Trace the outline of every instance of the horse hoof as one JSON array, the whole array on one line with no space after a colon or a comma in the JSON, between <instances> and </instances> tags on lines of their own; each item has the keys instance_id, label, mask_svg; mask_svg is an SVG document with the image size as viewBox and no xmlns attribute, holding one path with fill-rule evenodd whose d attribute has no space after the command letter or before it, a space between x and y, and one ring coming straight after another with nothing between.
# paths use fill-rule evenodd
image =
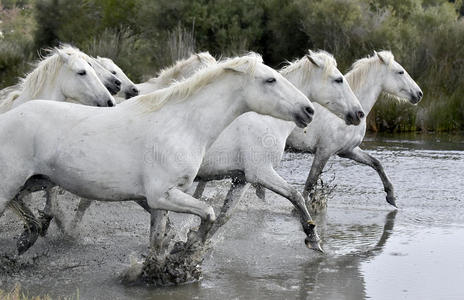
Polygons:
<instances>
[{"instance_id":1,"label":"horse hoof","mask_svg":"<svg viewBox=\"0 0 464 300\"><path fill-rule=\"evenodd\" d=\"M305 242L306 246L310 249L320 253L323 254L325 253L320 244L319 241L311 241L307 238L306 237Z\"/></svg>"},{"instance_id":2,"label":"horse hoof","mask_svg":"<svg viewBox=\"0 0 464 300\"><path fill-rule=\"evenodd\" d=\"M36 241L39 235L39 230L35 226L33 227L28 228L30 229L25 229L18 239L17 244L18 255L21 255L27 251Z\"/></svg>"},{"instance_id":3,"label":"horse hoof","mask_svg":"<svg viewBox=\"0 0 464 300\"><path fill-rule=\"evenodd\" d=\"M396 208L397 208L396 202L396 198L393 196L388 196L387 195L386 200L388 203Z\"/></svg>"}]
</instances>

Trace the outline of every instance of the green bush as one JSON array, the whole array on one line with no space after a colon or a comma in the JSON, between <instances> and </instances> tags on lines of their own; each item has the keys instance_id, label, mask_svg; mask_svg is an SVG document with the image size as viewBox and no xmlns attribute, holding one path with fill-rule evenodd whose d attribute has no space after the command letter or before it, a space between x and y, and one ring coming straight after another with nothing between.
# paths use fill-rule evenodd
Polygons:
<instances>
[{"instance_id":1,"label":"green bush","mask_svg":"<svg viewBox=\"0 0 464 300\"><path fill-rule=\"evenodd\" d=\"M425 97L418 106L381 99L370 114L368 122L370 130L406 131L415 130L464 130L463 87L464 62L462 58L464 43L463 1L431 0L183 0L86 0L82 1L64 0L6 0L3 8L0 29L3 33L0 48L0 84L4 86L15 82L16 78L28 69L27 62L34 58L38 49L56 45L60 42L71 43L90 54L111 57L136 81L152 76L156 71L195 50L202 51L207 50L218 57L238 54L250 50L262 53L266 63L279 68L283 62L303 55L308 48L326 50L334 54L341 70L347 70L355 60L382 49L391 50L399 61L423 89ZM5 18L5 10L9 17Z\"/></svg>"}]
</instances>

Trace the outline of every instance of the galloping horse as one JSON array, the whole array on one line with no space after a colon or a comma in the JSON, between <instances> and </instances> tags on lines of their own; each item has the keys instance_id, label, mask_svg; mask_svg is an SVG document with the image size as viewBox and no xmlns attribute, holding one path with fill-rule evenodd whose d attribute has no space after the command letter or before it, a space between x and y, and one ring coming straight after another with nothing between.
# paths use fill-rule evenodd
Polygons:
<instances>
[{"instance_id":1,"label":"galloping horse","mask_svg":"<svg viewBox=\"0 0 464 300\"><path fill-rule=\"evenodd\" d=\"M207 52L203 52L192 55L188 58L177 62L172 66L163 69L156 78L151 79L145 83L137 85L141 88L141 94L145 94L167 87L177 81L191 76L197 71L208 66L216 63L216 60ZM54 217L59 227L63 227L63 223L53 212L53 204L56 200L56 192L47 191L47 199L45 208L44 208L40 222L34 219L32 213L24 214L29 210L20 202L15 203L18 208L18 213L22 214L24 218L28 223L25 230L19 239L21 247L18 247L20 253L33 244L37 238L39 233L43 236L45 236L52 218ZM82 219L86 210L91 204L91 200L82 198L79 203L76 214L69 228L76 228ZM145 201L137 201L146 211L151 211ZM103 58L96 58L105 62L104 66L112 68L110 62ZM123 79L122 90L124 91L124 81ZM39 228L35 225L39 223Z\"/></svg>"},{"instance_id":2,"label":"galloping horse","mask_svg":"<svg viewBox=\"0 0 464 300\"><path fill-rule=\"evenodd\" d=\"M242 195L248 187L247 182L263 186L288 199L297 209L302 217L303 223L306 210L300 210L299 203L303 201L301 194L278 174L274 168L278 166L283 155L286 139L295 127L294 123L284 121L250 112L239 117L228 127L223 132L207 152L197 176L200 182L195 193L195 197L200 197L206 181L227 178L232 178L233 183L226 197L227 210L236 205ZM335 59L329 54L323 51L315 52L310 51L307 55L284 68L280 73L290 81L312 101L327 106L340 117L340 121L349 124L359 124L364 114L358 101L341 73L337 68ZM322 251L319 242L306 244L312 249Z\"/></svg>"},{"instance_id":3,"label":"galloping horse","mask_svg":"<svg viewBox=\"0 0 464 300\"><path fill-rule=\"evenodd\" d=\"M365 152L359 146L363 140L366 130L366 119L358 127L348 126L328 110L321 106L316 104L316 115L313 122L309 126L306 131L295 129L287 140L287 145L296 150L314 153L314 159L304 189L303 196L308 200L326 163L331 156L336 154L370 166L378 172L387 194L386 199L389 204L396 206L393 186L380 163L376 158ZM381 93L386 93L398 99L403 99L413 104L417 104L421 99L423 94L420 88L401 65L395 61L391 51L381 51L370 57L361 59L354 63L351 70L346 74L346 78L359 100L365 112L369 113Z\"/></svg>"},{"instance_id":4,"label":"galloping horse","mask_svg":"<svg viewBox=\"0 0 464 300\"><path fill-rule=\"evenodd\" d=\"M192 184L207 150L225 127L241 114L252 111L295 122L298 126L305 127L312 119L313 107L306 97L280 74L262 63L261 56L251 55L231 59L203 69L188 79L154 93L133 98L112 109L91 107L53 101L31 101L0 116L0 176L2 183L0 190L0 216L13 198L21 198L32 191L57 185L79 196L106 201L117 201L146 199L150 208L194 214L202 219L199 231L190 233L200 242L204 240L216 216L212 207L188 195L184 191ZM309 240L315 239L314 226L308 213L304 229Z\"/></svg>"}]
</instances>

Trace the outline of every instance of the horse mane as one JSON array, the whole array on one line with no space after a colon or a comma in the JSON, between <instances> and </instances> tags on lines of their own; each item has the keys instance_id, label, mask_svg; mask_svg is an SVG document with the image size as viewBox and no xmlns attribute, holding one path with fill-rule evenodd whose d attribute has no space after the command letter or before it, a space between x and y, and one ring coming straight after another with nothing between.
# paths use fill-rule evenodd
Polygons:
<instances>
[{"instance_id":1,"label":"horse mane","mask_svg":"<svg viewBox=\"0 0 464 300\"><path fill-rule=\"evenodd\" d=\"M63 52L70 55L70 59L77 56L87 61L90 60L90 57L76 48L67 44L63 44L58 47L44 50L48 52L48 55L42 57L35 65L36 66L33 71L28 74L23 78L20 79L20 89L23 91L27 90L31 92L31 97L35 97L40 93L43 86L48 80L55 80L58 70L65 64L64 60L60 58L59 52Z\"/></svg>"},{"instance_id":2,"label":"horse mane","mask_svg":"<svg viewBox=\"0 0 464 300\"><path fill-rule=\"evenodd\" d=\"M20 87L21 91L29 91L32 98L36 97L41 91L47 81L54 81L59 70L65 63L63 59L59 56L58 52L61 49L55 48L45 50L50 53L42 58L34 65L36 66L33 71L32 71L24 77L20 79Z\"/></svg>"},{"instance_id":3,"label":"horse mane","mask_svg":"<svg viewBox=\"0 0 464 300\"><path fill-rule=\"evenodd\" d=\"M200 70L190 77L181 81L176 82L170 86L166 88L158 90L152 93L135 97L132 103L142 106L150 112L159 110L164 104L173 99L182 99L184 100L199 90L212 82L227 71L229 69L235 69L244 66L243 73L252 76L254 73L257 65L263 61L260 55L255 53L251 53L245 56L232 58L208 66Z\"/></svg>"},{"instance_id":4,"label":"horse mane","mask_svg":"<svg viewBox=\"0 0 464 300\"><path fill-rule=\"evenodd\" d=\"M181 80L181 75L186 66L188 66L195 62L199 61L200 65L207 66L217 63L216 62L215 58L208 53L210 52L200 52L202 53L192 54L189 58L177 61L174 65L163 69L158 73L157 77L152 78L148 81L154 83L160 82L163 85L169 85L176 80Z\"/></svg>"},{"instance_id":5,"label":"horse mane","mask_svg":"<svg viewBox=\"0 0 464 300\"><path fill-rule=\"evenodd\" d=\"M355 90L359 89L365 82L368 75L372 68L377 68L382 63L376 53L374 55L365 57L355 61L349 71L345 76L349 83L351 88ZM383 51L378 52L382 57L386 65L390 67L394 61L394 57L391 51Z\"/></svg>"},{"instance_id":6,"label":"horse mane","mask_svg":"<svg viewBox=\"0 0 464 300\"><path fill-rule=\"evenodd\" d=\"M0 111L7 111L12 105L12 104L23 92L28 91L32 99L36 97L42 90L46 82L53 82L56 78L58 72L66 62L60 57L60 53L64 53L69 54L70 63L72 64L72 60L78 57L87 61L86 56L90 61L90 57L89 57L78 49L66 44L63 44L58 47L46 49L45 50L49 54L45 56L41 56L39 61L34 64L35 68L23 78L20 78L19 89L9 93L4 101L0 105Z\"/></svg>"},{"instance_id":7,"label":"horse mane","mask_svg":"<svg viewBox=\"0 0 464 300\"><path fill-rule=\"evenodd\" d=\"M312 69L316 67L313 63L309 60L308 55L315 57L319 60L323 61L323 68L324 76L327 76L334 71L337 67L337 63L333 55L323 50L319 50L316 52L312 52L308 49L308 54L303 57L292 62L287 62L287 65L280 70L280 73L284 76L297 71L300 71L301 76L300 79L302 83L308 80L311 74Z\"/></svg>"}]
</instances>

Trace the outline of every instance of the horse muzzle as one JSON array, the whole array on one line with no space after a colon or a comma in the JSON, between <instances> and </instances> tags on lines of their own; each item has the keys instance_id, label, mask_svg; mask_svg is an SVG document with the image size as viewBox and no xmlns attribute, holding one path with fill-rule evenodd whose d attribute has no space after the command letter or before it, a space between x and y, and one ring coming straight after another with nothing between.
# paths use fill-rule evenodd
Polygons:
<instances>
[{"instance_id":1,"label":"horse muzzle","mask_svg":"<svg viewBox=\"0 0 464 300\"><path fill-rule=\"evenodd\" d=\"M365 115L364 111L360 110L357 111L348 113L345 117L345 121L346 125L354 125L356 126L360 124Z\"/></svg>"},{"instance_id":2,"label":"horse muzzle","mask_svg":"<svg viewBox=\"0 0 464 300\"><path fill-rule=\"evenodd\" d=\"M423 95L422 91L418 91L418 92L414 94L415 93L412 93L410 99L410 103L415 104L419 103L421 100L423 96Z\"/></svg>"},{"instance_id":3,"label":"horse muzzle","mask_svg":"<svg viewBox=\"0 0 464 300\"><path fill-rule=\"evenodd\" d=\"M306 106L301 109L301 112L295 114L295 122L298 127L303 128L307 126L313 119L314 113L314 109L310 106Z\"/></svg>"},{"instance_id":4,"label":"horse muzzle","mask_svg":"<svg viewBox=\"0 0 464 300\"><path fill-rule=\"evenodd\" d=\"M121 88L120 89L120 84L119 86L113 83L105 83L106 90L107 89L110 93L111 95L115 95L119 92Z\"/></svg>"},{"instance_id":5,"label":"horse muzzle","mask_svg":"<svg viewBox=\"0 0 464 300\"><path fill-rule=\"evenodd\" d=\"M96 103L96 105L94 106L101 107L112 107L116 105L116 103L112 97L111 98L107 98L107 100L106 101L102 101L100 104L100 102Z\"/></svg>"},{"instance_id":6,"label":"horse muzzle","mask_svg":"<svg viewBox=\"0 0 464 300\"><path fill-rule=\"evenodd\" d=\"M134 86L133 86L129 87L129 88L125 90L125 99L129 99L138 95L139 95L139 90Z\"/></svg>"}]
</instances>

